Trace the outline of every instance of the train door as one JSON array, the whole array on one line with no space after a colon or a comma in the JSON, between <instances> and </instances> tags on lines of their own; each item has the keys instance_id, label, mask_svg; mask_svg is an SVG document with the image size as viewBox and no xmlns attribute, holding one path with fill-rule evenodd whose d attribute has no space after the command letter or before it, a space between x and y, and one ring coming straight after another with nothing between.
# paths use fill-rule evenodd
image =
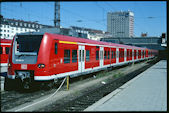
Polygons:
<instances>
[{"instance_id":1,"label":"train door","mask_svg":"<svg viewBox=\"0 0 169 113\"><path fill-rule=\"evenodd\" d=\"M78 68L79 72L84 72L85 68L85 46L83 46L79 45L78 50L79 51L78 54L79 52L78 57L79 57L78 64Z\"/></svg>"},{"instance_id":2,"label":"train door","mask_svg":"<svg viewBox=\"0 0 169 113\"><path fill-rule=\"evenodd\" d=\"M127 49L125 47L124 52L124 60L126 63L127 59Z\"/></svg>"},{"instance_id":3,"label":"train door","mask_svg":"<svg viewBox=\"0 0 169 113\"><path fill-rule=\"evenodd\" d=\"M104 51L103 47L100 47L100 67L103 67L103 61L104 63L103 58L103 49Z\"/></svg>"},{"instance_id":4,"label":"train door","mask_svg":"<svg viewBox=\"0 0 169 113\"><path fill-rule=\"evenodd\" d=\"M116 48L116 63L119 63L119 48Z\"/></svg>"}]
</instances>

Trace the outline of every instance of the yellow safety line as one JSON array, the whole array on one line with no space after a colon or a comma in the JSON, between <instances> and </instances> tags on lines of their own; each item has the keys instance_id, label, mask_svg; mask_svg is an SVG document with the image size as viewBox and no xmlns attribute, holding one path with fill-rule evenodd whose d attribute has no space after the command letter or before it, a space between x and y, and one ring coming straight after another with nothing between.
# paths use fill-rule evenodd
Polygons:
<instances>
[{"instance_id":1,"label":"yellow safety line","mask_svg":"<svg viewBox=\"0 0 169 113\"><path fill-rule=\"evenodd\" d=\"M59 43L72 44L77 44L77 42L73 42L65 41L59 41Z\"/></svg>"}]
</instances>

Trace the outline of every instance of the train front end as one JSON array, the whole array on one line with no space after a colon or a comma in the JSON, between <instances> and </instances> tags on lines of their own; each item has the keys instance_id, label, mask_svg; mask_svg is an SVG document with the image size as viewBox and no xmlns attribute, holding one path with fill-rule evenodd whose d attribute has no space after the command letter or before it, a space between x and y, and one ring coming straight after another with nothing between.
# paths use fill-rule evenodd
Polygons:
<instances>
[{"instance_id":1,"label":"train front end","mask_svg":"<svg viewBox=\"0 0 169 113\"><path fill-rule=\"evenodd\" d=\"M7 79L6 82L6 86L11 87L13 86L9 86L11 80L15 81L15 84L20 83L22 83L19 85L21 85L23 89L30 89L31 86L34 81L35 75L37 75L37 74L41 76L46 75L48 75L47 71L48 72L46 67L44 66L47 65L46 62L48 58L44 58L45 55L46 57L46 53L41 56L39 56L39 49L41 48L43 53L45 51L44 47L47 48L47 38L49 38L45 35L23 35L19 34L21 35L16 35L13 40L13 41L9 56L8 71ZM42 48L41 46L42 44Z\"/></svg>"}]
</instances>

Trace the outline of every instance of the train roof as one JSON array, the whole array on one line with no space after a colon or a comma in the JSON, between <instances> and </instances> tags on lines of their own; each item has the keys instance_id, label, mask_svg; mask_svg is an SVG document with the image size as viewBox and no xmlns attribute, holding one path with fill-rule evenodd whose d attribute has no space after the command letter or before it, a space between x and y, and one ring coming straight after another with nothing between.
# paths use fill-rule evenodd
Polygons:
<instances>
[{"instance_id":1,"label":"train roof","mask_svg":"<svg viewBox=\"0 0 169 113\"><path fill-rule=\"evenodd\" d=\"M59 39L65 41L77 42L82 43L96 44L103 45L113 46L120 47L130 48L141 49L147 49L145 48L144 48L133 46L126 45L113 43L106 42L98 41L87 39L74 37L68 36L57 34L45 33L48 35L52 36L54 38Z\"/></svg>"},{"instance_id":2,"label":"train roof","mask_svg":"<svg viewBox=\"0 0 169 113\"><path fill-rule=\"evenodd\" d=\"M131 46L122 44L111 43L109 42L105 42L93 40L81 38L69 36L59 34L55 34L44 32L29 32L25 33L20 33L16 35L45 35L45 34L49 35L55 39L59 39L65 41L77 42L82 43L96 44L100 45L104 45L113 46L126 48L139 49L149 49L147 48L139 47L135 46ZM152 50L154 49L150 49L148 50Z\"/></svg>"}]
</instances>

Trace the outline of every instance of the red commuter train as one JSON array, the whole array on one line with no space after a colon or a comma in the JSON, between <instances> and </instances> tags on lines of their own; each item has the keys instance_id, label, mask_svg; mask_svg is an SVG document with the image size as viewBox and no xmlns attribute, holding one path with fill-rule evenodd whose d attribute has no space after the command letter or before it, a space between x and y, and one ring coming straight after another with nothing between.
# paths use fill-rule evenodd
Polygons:
<instances>
[{"instance_id":1,"label":"red commuter train","mask_svg":"<svg viewBox=\"0 0 169 113\"><path fill-rule=\"evenodd\" d=\"M50 81L50 83L60 78L68 76L73 77L86 74L105 69L105 68L112 67L125 64L155 57L158 53L158 51L150 49L138 47L112 43L96 41L92 40L73 37L56 34L46 33L26 33L22 34L19 34L14 37L9 55L8 74L6 80L6 85L12 80L20 79L25 89L30 88L32 82L41 82L46 81L46 82Z\"/></svg>"},{"instance_id":2,"label":"red commuter train","mask_svg":"<svg viewBox=\"0 0 169 113\"><path fill-rule=\"evenodd\" d=\"M12 40L8 39L0 39L0 65L1 67L6 66L7 66L8 62L8 54L11 46Z\"/></svg>"}]
</instances>

